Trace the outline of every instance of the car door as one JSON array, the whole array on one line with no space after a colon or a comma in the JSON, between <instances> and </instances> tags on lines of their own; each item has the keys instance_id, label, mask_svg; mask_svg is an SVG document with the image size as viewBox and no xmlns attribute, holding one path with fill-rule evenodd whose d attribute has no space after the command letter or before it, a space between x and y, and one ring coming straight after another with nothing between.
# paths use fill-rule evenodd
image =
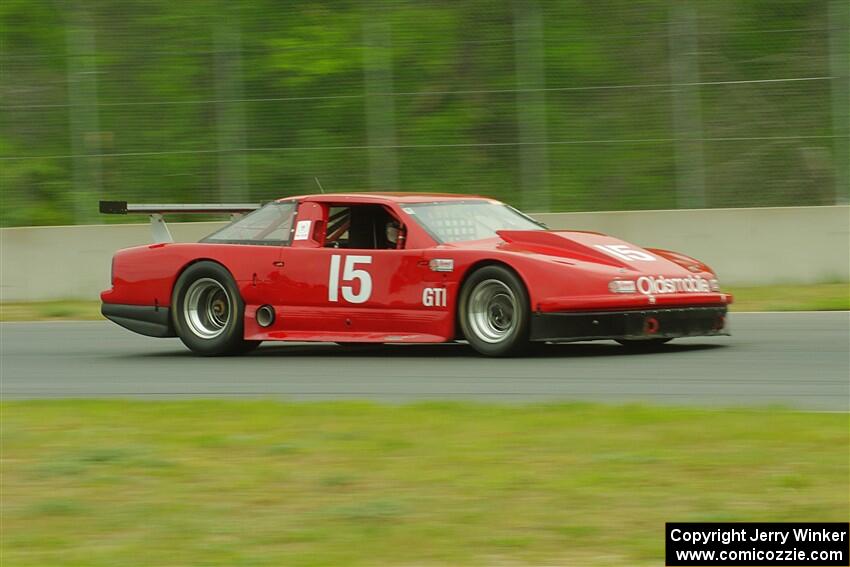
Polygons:
<instances>
[{"instance_id":1,"label":"car door","mask_svg":"<svg viewBox=\"0 0 850 567\"><path fill-rule=\"evenodd\" d=\"M357 238L352 222L356 223L356 207L376 205L351 203L340 206L315 202L302 204L299 210L292 245L283 251L280 273L280 311L282 320L278 328L284 330L285 338L308 340L361 340L365 341L428 340L434 327L429 323L438 315L423 304L423 278L428 269L422 250L375 248L376 243L367 238ZM344 219L345 208L354 211L347 227Z\"/></svg>"}]
</instances>

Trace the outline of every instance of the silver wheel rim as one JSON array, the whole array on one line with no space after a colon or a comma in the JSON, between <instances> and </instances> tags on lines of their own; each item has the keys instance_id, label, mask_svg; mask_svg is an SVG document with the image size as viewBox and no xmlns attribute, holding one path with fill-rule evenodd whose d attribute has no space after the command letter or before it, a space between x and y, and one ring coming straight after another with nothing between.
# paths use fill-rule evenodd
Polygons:
<instances>
[{"instance_id":1,"label":"silver wheel rim","mask_svg":"<svg viewBox=\"0 0 850 567\"><path fill-rule=\"evenodd\" d=\"M471 329L479 339L488 343L498 343L504 340L513 333L517 325L518 306L514 292L503 282L494 278L480 282L471 292L467 310L468 320Z\"/></svg>"},{"instance_id":2,"label":"silver wheel rim","mask_svg":"<svg viewBox=\"0 0 850 567\"><path fill-rule=\"evenodd\" d=\"M193 334L204 339L211 339L217 337L224 331L230 319L233 309L230 297L222 284L212 278L202 278L193 282L189 287L185 295L183 310L184 318Z\"/></svg>"}]
</instances>

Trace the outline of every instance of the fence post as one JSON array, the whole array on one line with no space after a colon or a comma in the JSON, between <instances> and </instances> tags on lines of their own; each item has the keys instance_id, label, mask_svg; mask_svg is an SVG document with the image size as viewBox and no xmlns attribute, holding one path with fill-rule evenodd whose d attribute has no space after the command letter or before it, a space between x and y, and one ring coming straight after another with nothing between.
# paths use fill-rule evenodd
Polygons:
<instances>
[{"instance_id":1,"label":"fence post","mask_svg":"<svg viewBox=\"0 0 850 567\"><path fill-rule=\"evenodd\" d=\"M245 152L246 142L242 79L242 56L239 6L237 2L231 9L227 4L222 4L214 26L214 81L216 100L215 106L218 156L218 200L242 202L248 200L247 159Z\"/></svg>"},{"instance_id":2,"label":"fence post","mask_svg":"<svg viewBox=\"0 0 850 567\"><path fill-rule=\"evenodd\" d=\"M831 83L832 115L834 142L834 150L835 204L848 204L850 200L850 8L846 0L831 0L829 7L830 64L832 79Z\"/></svg>"},{"instance_id":3,"label":"fence post","mask_svg":"<svg viewBox=\"0 0 850 567\"><path fill-rule=\"evenodd\" d=\"M365 104L370 180L370 188L380 190L399 190L399 186L396 150L395 111L393 94L392 47L392 31L386 14L367 14L363 17ZM368 3L367 6L377 7Z\"/></svg>"},{"instance_id":4,"label":"fence post","mask_svg":"<svg viewBox=\"0 0 850 567\"><path fill-rule=\"evenodd\" d=\"M521 203L523 209L539 212L551 211L551 195L548 184L547 123L545 93L545 68L543 42L543 24L539 3L531 0L514 0L515 73L517 92L517 121L519 141L519 156Z\"/></svg>"},{"instance_id":5,"label":"fence post","mask_svg":"<svg viewBox=\"0 0 850 567\"><path fill-rule=\"evenodd\" d=\"M697 11L694 3L690 0L677 0L671 4L669 26L670 72L672 85L672 118L675 141L674 145L676 168L677 202L678 208L703 208L707 206L706 198L702 139L703 137L699 80Z\"/></svg>"},{"instance_id":6,"label":"fence post","mask_svg":"<svg viewBox=\"0 0 850 567\"><path fill-rule=\"evenodd\" d=\"M93 220L96 212L95 204L97 199L102 196L102 181L101 142L99 128L95 31L91 16L87 9L71 4L68 9L68 22L65 35L67 52L68 114L70 139L74 213L74 223L83 224Z\"/></svg>"}]
</instances>

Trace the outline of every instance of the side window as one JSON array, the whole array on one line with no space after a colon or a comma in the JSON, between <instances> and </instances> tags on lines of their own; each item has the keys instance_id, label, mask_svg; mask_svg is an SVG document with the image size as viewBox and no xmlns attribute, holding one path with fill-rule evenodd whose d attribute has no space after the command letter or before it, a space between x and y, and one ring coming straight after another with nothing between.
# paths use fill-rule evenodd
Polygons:
<instances>
[{"instance_id":1,"label":"side window","mask_svg":"<svg viewBox=\"0 0 850 567\"><path fill-rule=\"evenodd\" d=\"M264 244L277 245L289 243L295 208L294 202L272 202L228 225L204 239L203 242L214 242L244 244Z\"/></svg>"},{"instance_id":2,"label":"side window","mask_svg":"<svg viewBox=\"0 0 850 567\"><path fill-rule=\"evenodd\" d=\"M341 206L330 207L325 238L325 247L349 249L397 249L403 247L403 228L395 216L387 209L380 205L365 204L361 205Z\"/></svg>"},{"instance_id":3,"label":"side window","mask_svg":"<svg viewBox=\"0 0 850 567\"><path fill-rule=\"evenodd\" d=\"M348 241L351 212L350 207L330 207L328 215L327 227L325 237L325 247L340 248L344 248Z\"/></svg>"}]
</instances>

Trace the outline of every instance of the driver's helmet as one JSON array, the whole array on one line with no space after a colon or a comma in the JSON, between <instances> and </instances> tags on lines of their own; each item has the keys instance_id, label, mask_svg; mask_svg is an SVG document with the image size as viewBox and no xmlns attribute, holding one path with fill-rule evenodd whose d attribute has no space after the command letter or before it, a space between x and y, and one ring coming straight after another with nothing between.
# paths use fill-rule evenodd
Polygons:
<instances>
[{"instance_id":1,"label":"driver's helmet","mask_svg":"<svg viewBox=\"0 0 850 567\"><path fill-rule=\"evenodd\" d=\"M385 233L388 243L394 246L397 245L400 231L400 227L399 223L395 220L390 220L386 225Z\"/></svg>"}]
</instances>

